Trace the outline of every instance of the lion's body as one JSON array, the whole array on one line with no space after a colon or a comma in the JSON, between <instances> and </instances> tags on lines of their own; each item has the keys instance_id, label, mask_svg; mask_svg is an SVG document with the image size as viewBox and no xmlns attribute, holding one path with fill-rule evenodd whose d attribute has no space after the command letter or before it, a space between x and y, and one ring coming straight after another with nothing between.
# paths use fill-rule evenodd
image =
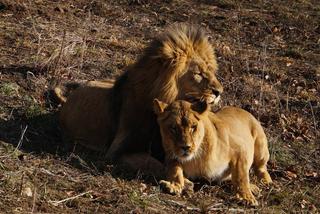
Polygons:
<instances>
[{"instance_id":1,"label":"lion's body","mask_svg":"<svg viewBox=\"0 0 320 214\"><path fill-rule=\"evenodd\" d=\"M234 184L238 190L240 196L252 204L258 204L251 192L249 180L249 169L253 165L255 171L259 177L267 183L272 182L266 168L266 164L269 159L269 154L267 140L266 136L261 125L251 114L244 110L233 107L226 107L216 113L208 111L200 112L194 111L191 103L178 101L168 107L159 115L158 119L160 126L163 144L168 161L173 163L174 167L180 166L183 172L182 177L185 176L189 178L205 178L209 180L216 180L221 181L231 177ZM177 174L175 171L169 170L168 180L174 183L176 178L183 187L183 179L178 176L171 176ZM175 125L181 134L177 134L178 138L167 128ZM193 131L190 129L191 125L187 124L193 124ZM164 182L169 188L171 184ZM182 149L188 147L187 150Z\"/></svg>"},{"instance_id":2,"label":"lion's body","mask_svg":"<svg viewBox=\"0 0 320 214\"><path fill-rule=\"evenodd\" d=\"M107 142L111 142L115 129L114 121L116 121L115 115L109 113L113 111L112 102L113 82L109 81L89 81L71 92L67 99L67 101L61 108L59 116L61 127L65 135L69 136L75 143L80 144L93 150L100 151L105 151L108 147ZM62 94L58 96L63 100Z\"/></svg>"},{"instance_id":3,"label":"lion's body","mask_svg":"<svg viewBox=\"0 0 320 214\"><path fill-rule=\"evenodd\" d=\"M177 24L172 26L165 32L157 38L148 46L139 60L128 68L120 78L115 82L116 87L112 89L112 104L107 103L109 98L104 97L104 101L94 101L101 98L102 94L92 96L88 94L84 96L89 98L85 101L80 93L76 98L68 100L65 105L69 102L73 102L61 117L67 117L77 108L79 118L86 111L97 113L91 118L87 118L88 121L75 119L70 122L67 132L76 133L81 133L80 129L86 129L85 124L91 123L97 119L104 120L101 128L94 125L96 141L88 143L90 144L99 141L99 133L108 126L113 128L117 131L109 137L109 130L105 130L108 137L103 136L100 140L113 139L109 142L103 142L95 143L99 147L86 145L90 148L95 148L100 150L99 146L105 143L109 147L106 158L114 160L128 162L131 166L137 165L128 155L128 153L149 153L154 150L154 155L161 159L161 142L159 130L152 108L153 99L157 97L167 102L171 102L177 99L205 99L209 102L217 101L223 89L216 77L217 64L215 55L212 47L203 31L197 27L184 24ZM86 102L98 102L100 106L98 108ZM84 132L88 139L95 136L91 134ZM106 91L106 97L108 97L109 90L101 89ZM83 123L73 125L74 121ZM77 127L77 131L75 132L72 127ZM100 113L102 117L96 118ZM109 106L113 106L110 112ZM104 105L108 106L105 108L101 107ZM78 105L84 105L80 108Z\"/></svg>"}]
</instances>

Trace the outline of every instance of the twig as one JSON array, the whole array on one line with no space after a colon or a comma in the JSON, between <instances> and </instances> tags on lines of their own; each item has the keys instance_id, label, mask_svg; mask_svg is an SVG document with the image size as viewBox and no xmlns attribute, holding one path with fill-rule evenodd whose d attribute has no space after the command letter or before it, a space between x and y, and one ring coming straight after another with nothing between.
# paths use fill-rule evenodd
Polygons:
<instances>
[{"instance_id":1,"label":"twig","mask_svg":"<svg viewBox=\"0 0 320 214\"><path fill-rule=\"evenodd\" d=\"M182 202L171 200L166 201L169 202L172 204L177 205L191 211L199 211L200 213L201 209L197 207L191 207L186 205L185 206L186 202Z\"/></svg>"},{"instance_id":2,"label":"twig","mask_svg":"<svg viewBox=\"0 0 320 214\"><path fill-rule=\"evenodd\" d=\"M61 44L60 50L58 56L58 57L55 64L53 68L53 71L55 76L57 75L57 71L56 70L58 67L60 61L62 57L62 53L64 48L66 37L66 30L64 30L63 33L63 38Z\"/></svg>"},{"instance_id":3,"label":"twig","mask_svg":"<svg viewBox=\"0 0 320 214\"><path fill-rule=\"evenodd\" d=\"M83 67L84 59L85 51L87 48L86 40L86 36L84 36L83 39L81 47L81 53L80 60L79 69L81 70Z\"/></svg>"},{"instance_id":4,"label":"twig","mask_svg":"<svg viewBox=\"0 0 320 214\"><path fill-rule=\"evenodd\" d=\"M21 182L19 188L19 195L22 195L22 190L24 182L24 179L25 173L24 171L21 178Z\"/></svg>"},{"instance_id":5,"label":"twig","mask_svg":"<svg viewBox=\"0 0 320 214\"><path fill-rule=\"evenodd\" d=\"M222 203L219 203L211 205L204 210L206 211L222 211L235 212L239 213L240 212L244 213L245 211L244 209L236 208L220 207L216 207L223 205ZM182 202L171 200L166 201L169 202L175 205L177 205L186 209L187 210L192 211L196 211L200 212L203 210L200 208L196 207L192 207L185 205L187 203L183 202ZM253 210L255 209L251 209L249 210Z\"/></svg>"},{"instance_id":6,"label":"twig","mask_svg":"<svg viewBox=\"0 0 320 214\"><path fill-rule=\"evenodd\" d=\"M37 192L36 194L36 188L34 184L33 198L33 201L31 213L34 213L36 204L36 196Z\"/></svg>"},{"instance_id":7,"label":"twig","mask_svg":"<svg viewBox=\"0 0 320 214\"><path fill-rule=\"evenodd\" d=\"M59 175L56 175L50 171L46 169L42 168L40 168L40 172L44 173L51 176L57 176ZM62 177L62 176L58 176L60 177Z\"/></svg>"},{"instance_id":8,"label":"twig","mask_svg":"<svg viewBox=\"0 0 320 214\"><path fill-rule=\"evenodd\" d=\"M211 208L206 211L223 211L234 212L238 213L240 212L244 213L246 211L243 209L237 208L239 209L233 208L227 208L222 207L218 208ZM249 210L253 210L255 209L251 209Z\"/></svg>"},{"instance_id":9,"label":"twig","mask_svg":"<svg viewBox=\"0 0 320 214\"><path fill-rule=\"evenodd\" d=\"M26 125L21 135L17 146L13 152L14 153L19 149L20 149L21 146L24 138L24 136L28 127L28 125Z\"/></svg>"},{"instance_id":10,"label":"twig","mask_svg":"<svg viewBox=\"0 0 320 214\"><path fill-rule=\"evenodd\" d=\"M70 200L73 200L84 195L92 192L92 190L85 192L72 197L66 198L62 200L58 201L53 201L49 200L48 202L54 205L54 206L58 206L60 204Z\"/></svg>"},{"instance_id":11,"label":"twig","mask_svg":"<svg viewBox=\"0 0 320 214\"><path fill-rule=\"evenodd\" d=\"M315 131L317 131L317 127L316 118L314 114L313 107L310 101L308 102L310 107L313 119L314 127Z\"/></svg>"},{"instance_id":12,"label":"twig","mask_svg":"<svg viewBox=\"0 0 320 214\"><path fill-rule=\"evenodd\" d=\"M217 204L213 204L207 207L207 211L208 210L214 209L214 207L220 206L224 204L222 203L215 203Z\"/></svg>"}]
</instances>

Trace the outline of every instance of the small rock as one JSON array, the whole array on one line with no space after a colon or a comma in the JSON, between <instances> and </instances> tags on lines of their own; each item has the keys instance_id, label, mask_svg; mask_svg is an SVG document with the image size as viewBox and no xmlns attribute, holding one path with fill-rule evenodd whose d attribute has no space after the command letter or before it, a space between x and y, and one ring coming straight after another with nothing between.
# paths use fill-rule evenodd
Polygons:
<instances>
[{"instance_id":1,"label":"small rock","mask_svg":"<svg viewBox=\"0 0 320 214\"><path fill-rule=\"evenodd\" d=\"M26 187L25 189L24 187L23 193L22 191L23 195L24 195L28 197L32 197L33 195L33 193L30 187Z\"/></svg>"},{"instance_id":2,"label":"small rock","mask_svg":"<svg viewBox=\"0 0 320 214\"><path fill-rule=\"evenodd\" d=\"M143 192L147 189L147 185L143 183L141 183L140 186L140 188L139 188L141 192Z\"/></svg>"}]
</instances>

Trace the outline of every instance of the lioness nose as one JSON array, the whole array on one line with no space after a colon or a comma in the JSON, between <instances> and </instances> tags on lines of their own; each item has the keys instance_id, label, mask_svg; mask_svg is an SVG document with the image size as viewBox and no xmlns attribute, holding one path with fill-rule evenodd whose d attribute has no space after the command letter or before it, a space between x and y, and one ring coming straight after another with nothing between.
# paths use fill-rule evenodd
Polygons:
<instances>
[{"instance_id":1,"label":"lioness nose","mask_svg":"<svg viewBox=\"0 0 320 214\"><path fill-rule=\"evenodd\" d=\"M215 89L212 89L212 93L217 97L219 96L221 92Z\"/></svg>"},{"instance_id":2,"label":"lioness nose","mask_svg":"<svg viewBox=\"0 0 320 214\"><path fill-rule=\"evenodd\" d=\"M187 146L189 145L185 146L182 146L182 149L185 151L189 151L191 147L192 146Z\"/></svg>"}]
</instances>

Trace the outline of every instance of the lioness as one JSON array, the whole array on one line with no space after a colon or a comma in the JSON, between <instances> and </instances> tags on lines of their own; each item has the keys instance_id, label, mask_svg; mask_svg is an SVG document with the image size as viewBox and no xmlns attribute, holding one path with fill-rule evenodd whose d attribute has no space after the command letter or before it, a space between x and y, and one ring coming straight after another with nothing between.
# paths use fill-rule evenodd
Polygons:
<instances>
[{"instance_id":1,"label":"lioness","mask_svg":"<svg viewBox=\"0 0 320 214\"><path fill-rule=\"evenodd\" d=\"M197 102L193 104L186 101L175 101L169 105L156 99L154 102L154 110L157 115L157 120L160 126L163 147L165 151L168 170L167 173L167 181L161 181L161 184L171 193L180 194L185 186L185 182L190 182L184 177L191 178L201 177L211 180L225 180L231 176L233 185L236 187L239 197L252 205L257 205L258 203L251 191L251 187L257 189L255 185L250 185L249 178L249 170L252 164L257 176L264 182L268 184L272 182L271 178L267 170L266 164L269 159L269 154L266 136L260 123L248 112L239 108L233 107L226 107L216 113L209 111L206 102Z\"/></svg>"}]
</instances>

